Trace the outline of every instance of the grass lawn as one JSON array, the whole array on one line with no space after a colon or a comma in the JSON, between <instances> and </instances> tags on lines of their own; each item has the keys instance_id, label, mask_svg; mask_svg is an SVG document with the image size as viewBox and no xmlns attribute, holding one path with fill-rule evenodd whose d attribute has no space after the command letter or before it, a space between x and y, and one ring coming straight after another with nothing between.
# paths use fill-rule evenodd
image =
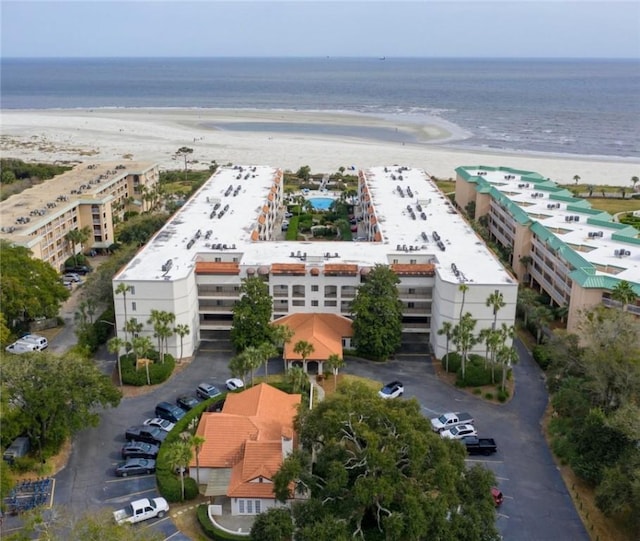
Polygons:
<instances>
[{"instance_id":1,"label":"grass lawn","mask_svg":"<svg viewBox=\"0 0 640 541\"><path fill-rule=\"evenodd\" d=\"M455 181L437 181L437 186L444 194L455 192L455 185L456 185Z\"/></svg>"},{"instance_id":2,"label":"grass lawn","mask_svg":"<svg viewBox=\"0 0 640 541\"><path fill-rule=\"evenodd\" d=\"M640 200L636 199L627 199L603 198L589 198L588 200L593 208L607 212L613 215L620 212L630 212L640 210Z\"/></svg>"}]
</instances>

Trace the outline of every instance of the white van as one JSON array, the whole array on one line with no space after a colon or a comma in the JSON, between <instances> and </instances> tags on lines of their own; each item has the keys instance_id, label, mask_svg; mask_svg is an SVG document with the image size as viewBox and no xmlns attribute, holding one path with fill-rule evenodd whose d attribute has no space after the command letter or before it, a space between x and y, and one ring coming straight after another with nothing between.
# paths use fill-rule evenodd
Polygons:
<instances>
[{"instance_id":1,"label":"white van","mask_svg":"<svg viewBox=\"0 0 640 541\"><path fill-rule=\"evenodd\" d=\"M36 350L41 351L48 347L48 342L47 338L39 335L33 334L29 334L20 338L18 342L25 342L30 344L34 344L36 346Z\"/></svg>"},{"instance_id":2,"label":"white van","mask_svg":"<svg viewBox=\"0 0 640 541\"><path fill-rule=\"evenodd\" d=\"M20 354L38 351L36 344L28 342L24 342L19 340L9 345L4 349L9 353L16 354Z\"/></svg>"}]
</instances>

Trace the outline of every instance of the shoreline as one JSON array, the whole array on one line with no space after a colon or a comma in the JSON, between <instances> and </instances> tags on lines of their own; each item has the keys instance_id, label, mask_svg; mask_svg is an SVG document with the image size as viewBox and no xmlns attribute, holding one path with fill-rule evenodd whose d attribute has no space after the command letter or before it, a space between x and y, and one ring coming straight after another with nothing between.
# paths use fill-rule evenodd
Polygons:
<instances>
[{"instance_id":1,"label":"shoreline","mask_svg":"<svg viewBox=\"0 0 640 541\"><path fill-rule=\"evenodd\" d=\"M575 175L579 175L581 184L606 184L631 188L631 177L640 175L640 164L634 158L556 154L528 151L465 147L465 131L434 118L425 123L410 119L380 117L363 113L343 112L244 109L154 108L9 109L0 111L0 150L2 157L44 162L114 162L131 160L156 162L164 169L179 169L182 163L176 161L175 152L184 145L193 149L191 168L206 168L214 161L219 164L268 165L294 171L307 164L316 173L327 173L354 166L360 170L374 166L400 164L420 168L439 178L455 178L455 167L477 165L502 166L536 172L560 184L573 184Z\"/></svg>"}]
</instances>

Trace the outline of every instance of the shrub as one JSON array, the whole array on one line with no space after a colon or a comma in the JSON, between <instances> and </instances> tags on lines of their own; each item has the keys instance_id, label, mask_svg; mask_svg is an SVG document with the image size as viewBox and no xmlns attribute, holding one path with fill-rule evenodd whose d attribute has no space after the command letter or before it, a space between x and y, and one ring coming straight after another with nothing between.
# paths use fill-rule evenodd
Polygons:
<instances>
[{"instance_id":1,"label":"shrub","mask_svg":"<svg viewBox=\"0 0 640 541\"><path fill-rule=\"evenodd\" d=\"M475 388L473 391L474 394L477 395L481 395L482 393L482 389L478 388Z\"/></svg>"},{"instance_id":2,"label":"shrub","mask_svg":"<svg viewBox=\"0 0 640 541\"><path fill-rule=\"evenodd\" d=\"M533 358L542 370L546 370L551 362L552 358L550 353L548 349L545 345L535 345L532 351Z\"/></svg>"},{"instance_id":3,"label":"shrub","mask_svg":"<svg viewBox=\"0 0 640 541\"><path fill-rule=\"evenodd\" d=\"M456 352L450 352L444 356L441 362L443 368L446 368L446 360L448 356L449 373L457 373L461 365L461 359L460 355Z\"/></svg>"},{"instance_id":4,"label":"shrub","mask_svg":"<svg viewBox=\"0 0 640 541\"><path fill-rule=\"evenodd\" d=\"M499 402L504 403L507 399L509 397L509 393L506 389L504 390L500 389L497 394L497 398Z\"/></svg>"},{"instance_id":5,"label":"shrub","mask_svg":"<svg viewBox=\"0 0 640 541\"><path fill-rule=\"evenodd\" d=\"M485 399L489 400L493 400L494 396L493 393L489 392L488 392L484 394L485 398Z\"/></svg>"},{"instance_id":6,"label":"shrub","mask_svg":"<svg viewBox=\"0 0 640 541\"><path fill-rule=\"evenodd\" d=\"M491 384L491 370L484 367L484 360L480 357L471 357L466 364L465 377L462 379L462 368L460 367L457 372L457 385L465 387L472 386L476 387Z\"/></svg>"},{"instance_id":7,"label":"shrub","mask_svg":"<svg viewBox=\"0 0 640 541\"><path fill-rule=\"evenodd\" d=\"M239 536L220 530L213 525L208 516L208 504L202 504L197 507L197 518L204 534L209 538L218 541L247 541L247 536Z\"/></svg>"},{"instance_id":8,"label":"shrub","mask_svg":"<svg viewBox=\"0 0 640 541\"><path fill-rule=\"evenodd\" d=\"M172 373L175 367L175 359L171 354L165 354L164 363L157 363L158 355L156 351L148 353L147 357L154 361L149 367L149 372L150 380L152 385L161 383L167 380ZM132 353L121 356L121 364L123 383L129 385L142 386L147 384L147 380L146 369L142 367L137 371L135 357Z\"/></svg>"}]
</instances>

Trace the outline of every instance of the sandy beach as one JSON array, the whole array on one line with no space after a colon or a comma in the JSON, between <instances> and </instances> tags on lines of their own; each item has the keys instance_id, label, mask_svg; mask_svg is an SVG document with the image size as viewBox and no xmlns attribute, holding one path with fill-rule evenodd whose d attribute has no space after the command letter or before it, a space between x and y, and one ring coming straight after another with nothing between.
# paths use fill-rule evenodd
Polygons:
<instances>
[{"instance_id":1,"label":"sandy beach","mask_svg":"<svg viewBox=\"0 0 640 541\"><path fill-rule=\"evenodd\" d=\"M64 161L93 163L98 162L154 161L163 169L183 168L182 158L176 159L175 154L180 147L191 147L191 168L206 168L214 161L219 164L270 165L293 171L306 164L316 173L331 173L342 167L367 168L373 166L398 164L421 168L439 178L454 178L456 167L464 165L504 166L537 172L561 184L573 184L575 175L579 175L581 184L604 184L631 187L631 177L640 175L640 165L637 160L598 157L464 150L450 147L465 144L449 125L437 123L426 125L361 115L317 112L210 109L76 109L72 110L5 110L1 111L0 150L2 157L44 162ZM289 133L282 126L299 125L298 133ZM383 141L384 134L393 134L392 141Z\"/></svg>"}]
</instances>

